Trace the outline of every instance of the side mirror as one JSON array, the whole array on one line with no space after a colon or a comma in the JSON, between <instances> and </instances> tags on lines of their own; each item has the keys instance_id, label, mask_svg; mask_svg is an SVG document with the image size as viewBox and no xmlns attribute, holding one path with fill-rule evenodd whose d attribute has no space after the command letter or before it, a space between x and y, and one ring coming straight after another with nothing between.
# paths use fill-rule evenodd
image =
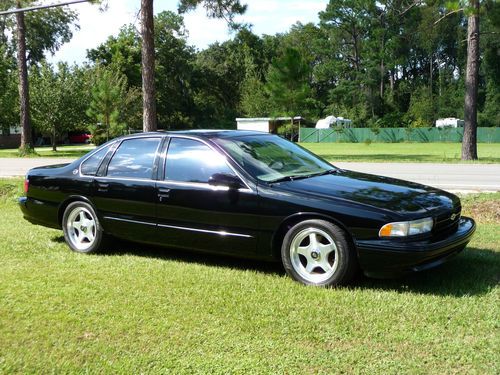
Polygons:
<instances>
[{"instance_id":1,"label":"side mirror","mask_svg":"<svg viewBox=\"0 0 500 375\"><path fill-rule=\"evenodd\" d=\"M242 182L239 177L238 177L234 175L223 173L215 173L209 178L208 183L209 185L214 186L222 186L227 187L231 189L237 189L243 186Z\"/></svg>"}]
</instances>

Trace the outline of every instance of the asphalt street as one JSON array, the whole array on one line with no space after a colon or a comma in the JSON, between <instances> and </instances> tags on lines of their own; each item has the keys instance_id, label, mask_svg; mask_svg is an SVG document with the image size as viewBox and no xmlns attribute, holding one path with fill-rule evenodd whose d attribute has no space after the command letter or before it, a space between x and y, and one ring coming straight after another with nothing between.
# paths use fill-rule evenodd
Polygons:
<instances>
[{"instance_id":1,"label":"asphalt street","mask_svg":"<svg viewBox=\"0 0 500 375\"><path fill-rule=\"evenodd\" d=\"M374 163L340 162L334 164L341 168L402 179L421 183L450 191L465 192L500 191L500 164L451 164L429 163ZM38 166L65 163L70 162L74 159L60 158L0 158L0 177L24 176L29 169Z\"/></svg>"},{"instance_id":2,"label":"asphalt street","mask_svg":"<svg viewBox=\"0 0 500 375\"><path fill-rule=\"evenodd\" d=\"M500 191L500 164L454 164L432 163L374 163L340 162L334 164L341 168L402 179L416 182L450 191L466 191L470 192L477 191Z\"/></svg>"}]
</instances>

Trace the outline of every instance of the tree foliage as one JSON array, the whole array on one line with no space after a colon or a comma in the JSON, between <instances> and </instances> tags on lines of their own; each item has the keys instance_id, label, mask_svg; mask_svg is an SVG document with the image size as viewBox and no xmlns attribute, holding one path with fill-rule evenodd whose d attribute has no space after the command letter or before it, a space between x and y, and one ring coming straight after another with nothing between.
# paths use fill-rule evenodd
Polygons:
<instances>
[{"instance_id":1,"label":"tree foliage","mask_svg":"<svg viewBox=\"0 0 500 375\"><path fill-rule=\"evenodd\" d=\"M266 90L277 114L293 116L303 113L306 107L306 102L310 95L310 87L307 81L309 73L309 66L303 58L298 50L288 47L280 57L274 60L269 69L267 76L267 81Z\"/></svg>"},{"instance_id":2,"label":"tree foliage","mask_svg":"<svg viewBox=\"0 0 500 375\"><path fill-rule=\"evenodd\" d=\"M95 143L99 144L109 139L125 133L128 129L124 109L130 107L140 97L135 89L127 89L127 81L125 75L113 69L113 67L105 67L97 66L92 76L91 85L92 85L90 102L86 113L93 122L89 126Z\"/></svg>"},{"instance_id":3,"label":"tree foliage","mask_svg":"<svg viewBox=\"0 0 500 375\"><path fill-rule=\"evenodd\" d=\"M179 0L178 12L182 14L193 10L202 5L208 17L211 18L225 19L228 23L230 27L235 28L239 26L234 20L234 16L245 13L247 6L239 1L241 0Z\"/></svg>"},{"instance_id":4,"label":"tree foliage","mask_svg":"<svg viewBox=\"0 0 500 375\"><path fill-rule=\"evenodd\" d=\"M87 90L81 69L76 66L70 68L67 64L59 63L56 70L49 64L43 62L40 67L36 66L31 69L30 73L31 101L33 109L32 116L34 128L42 135L49 135L52 141L53 149L55 152L58 139L63 138L67 132L76 129L85 129L87 121L85 116L86 105L88 98L84 96Z\"/></svg>"},{"instance_id":5,"label":"tree foliage","mask_svg":"<svg viewBox=\"0 0 500 375\"><path fill-rule=\"evenodd\" d=\"M313 122L328 115L342 116L353 120L355 126L366 127L433 126L436 119L446 117L464 118L464 94L467 53L467 3L462 1L455 12L440 1L416 2L412 0L387 1L351 0L331 0L319 15L319 24L293 24L288 31L272 35L256 35L248 25L239 25L230 40L214 43L200 51L189 45L182 13L204 6L209 17L225 18L236 27L236 16L245 10L243 3L235 0L189 0L179 2L180 13L162 12L154 17L155 64L154 68L158 127L164 129L207 128L230 128L235 126L235 118L243 116L263 117L301 115ZM95 123L106 123L104 113L108 113L111 136L142 128L141 87L141 36L135 25L124 25L120 31L88 52L88 63L77 68L68 66L66 74L78 77L83 83L73 89L81 99L79 103L69 105L81 114L74 122L79 127L90 127L101 139L105 138L105 127L97 129ZM500 9L494 0L483 0L481 4L479 89L477 106L479 126L500 126L500 69L498 65ZM4 127L18 120L14 48L9 36L10 21L0 18L0 82L5 88L0 94L0 124ZM44 37L44 44L28 37L28 45L33 51L30 66L41 75L44 68L40 59L51 52L70 36L64 26L76 22L70 14L50 16L62 23L59 27L51 26L55 37ZM47 128L48 121L37 115L34 121L37 131ZM33 23L43 36L43 26ZM31 85L42 85L35 76ZM34 102L46 105L37 98Z\"/></svg>"}]
</instances>

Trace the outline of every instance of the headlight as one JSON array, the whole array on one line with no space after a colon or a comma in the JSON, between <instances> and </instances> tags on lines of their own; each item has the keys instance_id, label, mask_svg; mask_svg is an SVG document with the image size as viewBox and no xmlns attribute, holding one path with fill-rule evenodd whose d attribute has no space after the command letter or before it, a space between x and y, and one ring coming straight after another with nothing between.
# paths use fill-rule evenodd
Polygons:
<instances>
[{"instance_id":1,"label":"headlight","mask_svg":"<svg viewBox=\"0 0 500 375\"><path fill-rule=\"evenodd\" d=\"M432 218L426 218L412 221L400 222L389 223L385 225L380 229L379 234L380 237L403 237L411 235L416 235L426 233L431 231L433 226L434 222Z\"/></svg>"}]
</instances>

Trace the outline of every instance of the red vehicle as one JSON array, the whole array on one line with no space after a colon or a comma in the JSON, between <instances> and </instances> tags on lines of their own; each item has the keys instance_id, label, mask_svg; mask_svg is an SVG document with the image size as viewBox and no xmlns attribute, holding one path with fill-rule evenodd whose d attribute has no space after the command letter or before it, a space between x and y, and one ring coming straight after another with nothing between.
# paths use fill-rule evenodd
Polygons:
<instances>
[{"instance_id":1,"label":"red vehicle","mask_svg":"<svg viewBox=\"0 0 500 375\"><path fill-rule=\"evenodd\" d=\"M90 134L83 132L71 132L68 134L68 138L70 143L90 143L92 138L91 134Z\"/></svg>"}]
</instances>

